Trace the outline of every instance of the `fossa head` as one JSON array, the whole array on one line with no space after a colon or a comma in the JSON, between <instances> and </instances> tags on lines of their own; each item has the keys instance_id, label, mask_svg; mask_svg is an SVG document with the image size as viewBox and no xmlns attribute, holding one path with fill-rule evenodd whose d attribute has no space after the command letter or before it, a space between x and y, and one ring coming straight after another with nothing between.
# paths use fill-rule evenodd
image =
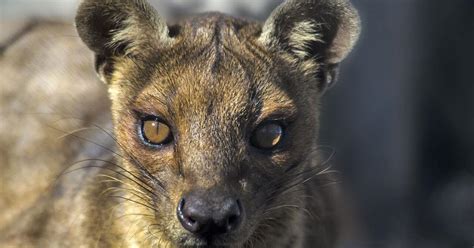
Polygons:
<instances>
[{"instance_id":1,"label":"fossa head","mask_svg":"<svg viewBox=\"0 0 474 248\"><path fill-rule=\"evenodd\" d=\"M297 205L303 200L296 188L301 187L304 172L310 170L317 141L319 102L322 92L335 81L338 66L351 50L359 35L359 18L353 7L346 0L290 0L278 7L264 24L216 13L207 13L169 24L144 0L84 0L75 19L80 37L96 55L96 69L101 79L108 84L118 148L128 157L120 161L128 177L128 185L136 190L128 193L131 198L144 204L134 206L134 211L143 214L140 220L144 232L151 230L158 242L179 245L243 245L257 242L267 233L278 233L289 226L298 211L277 208L284 205Z\"/></svg>"}]
</instances>

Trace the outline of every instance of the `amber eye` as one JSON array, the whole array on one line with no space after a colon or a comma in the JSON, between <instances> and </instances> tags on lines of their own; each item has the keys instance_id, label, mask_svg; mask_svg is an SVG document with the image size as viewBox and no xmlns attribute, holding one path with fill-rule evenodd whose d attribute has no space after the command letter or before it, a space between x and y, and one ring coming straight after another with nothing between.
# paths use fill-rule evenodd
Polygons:
<instances>
[{"instance_id":1,"label":"amber eye","mask_svg":"<svg viewBox=\"0 0 474 248\"><path fill-rule=\"evenodd\" d=\"M170 127L166 124L156 119L144 119L146 120L142 121L141 132L143 138L146 143L153 145L163 145L169 143L172 139L172 135Z\"/></svg>"},{"instance_id":2,"label":"amber eye","mask_svg":"<svg viewBox=\"0 0 474 248\"><path fill-rule=\"evenodd\" d=\"M261 149L272 149L276 147L282 141L283 133L283 128L281 124L270 122L272 123L267 123L260 126L255 130L252 136L251 141L254 146Z\"/></svg>"}]
</instances>

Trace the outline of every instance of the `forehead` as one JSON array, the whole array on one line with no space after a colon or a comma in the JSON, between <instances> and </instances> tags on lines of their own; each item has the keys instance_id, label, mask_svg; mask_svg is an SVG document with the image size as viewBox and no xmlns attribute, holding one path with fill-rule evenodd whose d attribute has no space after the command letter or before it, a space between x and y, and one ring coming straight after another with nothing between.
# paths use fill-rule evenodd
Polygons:
<instances>
[{"instance_id":1,"label":"forehead","mask_svg":"<svg viewBox=\"0 0 474 248\"><path fill-rule=\"evenodd\" d=\"M155 66L148 83L137 97L137 102L141 105L147 105L151 108L162 108L157 111L167 112L192 113L194 117L200 114L221 116L229 120L260 112L267 112L274 108L293 108L293 101L288 84L276 69L275 62L271 55L259 46L255 40L258 35L259 29L258 25L237 20L221 15L211 14L189 20L180 26L180 34L177 38L178 44L172 49L163 53Z\"/></svg>"}]
</instances>

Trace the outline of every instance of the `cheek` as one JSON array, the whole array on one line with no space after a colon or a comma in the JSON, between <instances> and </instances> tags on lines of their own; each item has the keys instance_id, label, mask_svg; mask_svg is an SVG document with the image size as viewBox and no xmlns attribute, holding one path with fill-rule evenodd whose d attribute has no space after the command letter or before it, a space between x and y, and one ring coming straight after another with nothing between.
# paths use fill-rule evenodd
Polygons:
<instances>
[{"instance_id":1,"label":"cheek","mask_svg":"<svg viewBox=\"0 0 474 248\"><path fill-rule=\"evenodd\" d=\"M292 158L295 156L292 156L294 152L292 151L285 151L274 155L271 157L272 165L272 166L276 166L283 169L286 167L292 166L291 165L295 159Z\"/></svg>"},{"instance_id":2,"label":"cheek","mask_svg":"<svg viewBox=\"0 0 474 248\"><path fill-rule=\"evenodd\" d=\"M175 159L173 146L167 147L162 149L149 147L143 143L140 138L136 123L132 120L124 120L116 126L117 138L123 159L123 166L134 174L140 177L143 181L150 182L150 185L154 185L153 194L147 191L143 192L151 197L154 202L149 204L159 206L155 215L165 220L169 220L169 224L175 223L175 209L180 199L185 186L182 182L180 177L176 159ZM147 176L148 173L152 175L153 179ZM161 190L161 185L165 189Z\"/></svg>"},{"instance_id":3,"label":"cheek","mask_svg":"<svg viewBox=\"0 0 474 248\"><path fill-rule=\"evenodd\" d=\"M293 132L285 136L285 143L281 150L271 155L267 158L270 162L270 166L277 167L283 170L285 170L290 167L295 166L295 164L301 163L309 154L313 146L313 137L311 137L311 132L299 132L299 130L288 130ZM276 173L281 173L281 171L277 171Z\"/></svg>"},{"instance_id":4,"label":"cheek","mask_svg":"<svg viewBox=\"0 0 474 248\"><path fill-rule=\"evenodd\" d=\"M311 118L305 118L305 120L299 121L294 124L288 131L288 144L287 148L288 156L290 160L299 159L303 159L316 143L317 137L318 126L316 122Z\"/></svg>"}]
</instances>

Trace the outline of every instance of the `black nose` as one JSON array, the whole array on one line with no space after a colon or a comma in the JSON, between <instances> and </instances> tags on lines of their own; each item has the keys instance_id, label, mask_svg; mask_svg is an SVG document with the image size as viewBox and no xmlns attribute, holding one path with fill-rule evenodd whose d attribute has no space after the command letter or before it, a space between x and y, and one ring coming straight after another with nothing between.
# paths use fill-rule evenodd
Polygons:
<instances>
[{"instance_id":1,"label":"black nose","mask_svg":"<svg viewBox=\"0 0 474 248\"><path fill-rule=\"evenodd\" d=\"M214 200L194 194L191 194L186 197L181 199L178 205L177 212L178 219L184 228L192 233L207 237L228 233L236 230L242 221L242 207L240 201L232 198L227 198L218 201L214 199Z\"/></svg>"}]
</instances>

